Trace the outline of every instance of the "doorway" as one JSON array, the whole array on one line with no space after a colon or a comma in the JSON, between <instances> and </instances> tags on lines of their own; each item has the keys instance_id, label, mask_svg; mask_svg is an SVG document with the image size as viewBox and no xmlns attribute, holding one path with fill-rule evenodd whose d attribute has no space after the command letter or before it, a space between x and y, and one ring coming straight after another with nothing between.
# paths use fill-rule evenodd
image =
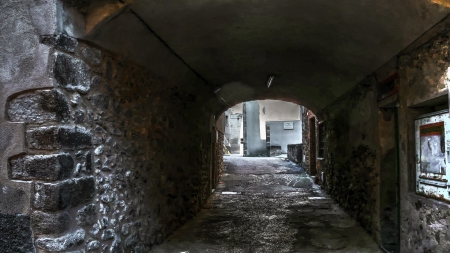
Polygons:
<instances>
[{"instance_id":1,"label":"doorway","mask_svg":"<svg viewBox=\"0 0 450 253\"><path fill-rule=\"evenodd\" d=\"M393 108L384 108L380 110L380 141L382 154L380 164L380 224L381 244L383 248L389 252L400 252L400 246L399 241L400 237L399 228L399 176L398 140L398 124L397 107Z\"/></svg>"},{"instance_id":2,"label":"doorway","mask_svg":"<svg viewBox=\"0 0 450 253\"><path fill-rule=\"evenodd\" d=\"M309 140L310 144L309 157L309 172L311 176L312 176L316 175L317 171L316 170L316 125L316 118L312 116L309 120L309 136L310 136Z\"/></svg>"}]
</instances>

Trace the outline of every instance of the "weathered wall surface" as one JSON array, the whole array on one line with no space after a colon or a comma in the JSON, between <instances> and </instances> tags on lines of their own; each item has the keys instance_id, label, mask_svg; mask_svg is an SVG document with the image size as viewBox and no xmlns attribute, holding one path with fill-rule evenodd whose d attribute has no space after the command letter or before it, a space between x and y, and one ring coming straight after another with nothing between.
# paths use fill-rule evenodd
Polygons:
<instances>
[{"instance_id":1,"label":"weathered wall surface","mask_svg":"<svg viewBox=\"0 0 450 253\"><path fill-rule=\"evenodd\" d=\"M303 150L302 152L303 154L302 165L308 172L308 173L312 175L310 166L311 162L310 157L311 147L310 140L311 142L310 131L310 119L314 117L315 119L315 116L313 112L302 106L302 142L304 145L302 146ZM317 128L317 119L313 127ZM314 135L314 139L318 138ZM313 151L317 153L317 150Z\"/></svg>"},{"instance_id":2,"label":"weathered wall surface","mask_svg":"<svg viewBox=\"0 0 450 253\"><path fill-rule=\"evenodd\" d=\"M303 150L302 148L303 144L289 144L287 147L288 150L287 157L290 161L292 161L296 163L301 163L302 161L303 156L302 151Z\"/></svg>"},{"instance_id":3,"label":"weathered wall surface","mask_svg":"<svg viewBox=\"0 0 450 253\"><path fill-rule=\"evenodd\" d=\"M174 230L199 211L210 193L210 152L215 149L211 146L209 112L205 111L201 97L182 90L183 84L170 82L133 63L71 37L76 34L76 25L60 25L74 21L58 1L7 1L1 3L3 32L6 39L1 41L0 69L0 196L0 252L6 252L121 252L148 252L152 245L159 243Z\"/></svg>"},{"instance_id":4,"label":"weathered wall surface","mask_svg":"<svg viewBox=\"0 0 450 253\"><path fill-rule=\"evenodd\" d=\"M56 49L51 56L52 69L55 79L55 88L28 91L9 97L6 109L9 121L25 123L27 151L9 158L9 178L30 183L35 186L32 201L31 222L37 248L46 251L62 251L80 249L117 252L124 251L146 252L153 244L162 242L164 238L196 213L209 195L209 173L201 131L198 122L207 122L190 114L195 106L195 96L184 93L176 86L165 82L146 70L112 55L67 38L73 47L65 52ZM187 131L178 131L176 127L184 125ZM167 159L176 155L177 159Z\"/></svg>"},{"instance_id":5,"label":"weathered wall surface","mask_svg":"<svg viewBox=\"0 0 450 253\"><path fill-rule=\"evenodd\" d=\"M399 57L399 89L407 94L400 98L399 117L400 151L401 219L401 246L404 252L448 252L450 248L448 227L450 214L450 208L449 204L427 197L420 196L415 193L415 165L416 161L414 133L414 117L441 109L449 109L446 101L448 90L448 69L450 65L449 56L450 32L447 30L427 43ZM423 101L432 101L424 105ZM444 95L442 99L436 99ZM413 105L415 108L408 107ZM443 102L444 106L440 106Z\"/></svg>"},{"instance_id":6,"label":"weathered wall surface","mask_svg":"<svg viewBox=\"0 0 450 253\"><path fill-rule=\"evenodd\" d=\"M376 95L376 82L373 76L369 76L354 89L323 111L326 137L326 148L323 163L318 165L324 174L324 180L322 186L349 214L362 224L364 228L370 232L376 232L378 228L378 191L379 179L378 150L378 113Z\"/></svg>"},{"instance_id":7,"label":"weathered wall surface","mask_svg":"<svg viewBox=\"0 0 450 253\"><path fill-rule=\"evenodd\" d=\"M50 47L40 43L40 35L47 34L53 34L59 27L55 21L57 13L56 6L50 1L1 1L0 25L2 30L2 37L0 41L0 190L0 252L34 252L31 227L31 202L34 186L31 182L23 180L11 180L8 162L9 158L25 153L28 149L26 144L25 131L26 127L25 123L10 121L5 113L6 99L11 95L31 89L41 89L53 87L53 82L48 74ZM56 115L49 113L47 117L56 119ZM48 160L58 160L54 157ZM59 176L56 172L53 176Z\"/></svg>"},{"instance_id":8,"label":"weathered wall surface","mask_svg":"<svg viewBox=\"0 0 450 253\"><path fill-rule=\"evenodd\" d=\"M405 93L403 96L408 107L427 107L422 104L443 96L447 99L447 83L449 71L448 72L449 62L448 58L449 43L448 32L445 33L414 50L405 54L399 56L398 63L400 81L406 85L400 87Z\"/></svg>"},{"instance_id":9,"label":"weathered wall surface","mask_svg":"<svg viewBox=\"0 0 450 253\"><path fill-rule=\"evenodd\" d=\"M220 176L222 172L223 166L223 155L228 152L229 152L228 148L225 143L226 136L226 132L229 124L228 120L229 120L228 112L224 112L217 120L215 126L215 130L213 134L215 135L215 140L213 144L214 145L213 149L214 149L213 157L212 162L213 160L212 168L213 166L212 176L211 174L212 182L211 189L209 190L215 189L219 181Z\"/></svg>"},{"instance_id":10,"label":"weathered wall surface","mask_svg":"<svg viewBox=\"0 0 450 253\"><path fill-rule=\"evenodd\" d=\"M219 131L218 130L217 135L218 139L214 145L214 154L213 152L214 157L213 161L214 161L213 167L212 180L212 188L215 189L218 183L223 170L224 165L223 161L223 157L225 153L224 146L224 141L225 137L223 133Z\"/></svg>"},{"instance_id":11,"label":"weathered wall surface","mask_svg":"<svg viewBox=\"0 0 450 253\"><path fill-rule=\"evenodd\" d=\"M378 87L375 78L377 74L371 75L348 93L320 112L324 119L326 137L325 141L326 145L324 160L317 160L317 169L324 172L324 179L321 183L323 188L369 231L374 233L375 238L380 244L398 249L398 242L395 237L400 236L400 252L446 252L450 249L447 224L450 211L449 204L432 198L415 194L416 182L415 167L416 163L414 117L448 108L448 70L450 65L449 56L449 31L447 30L419 47L406 49L396 60L398 75L396 81L399 100L388 99L389 103L387 107L379 108L384 102L378 103L377 98ZM397 218L397 148L398 152L400 193L400 227ZM310 126L307 119L312 114L308 111L304 111L304 143L312 138L308 135ZM305 147L305 166L309 165L309 147ZM396 106L398 110L398 127L396 123ZM398 132L398 145L396 142Z\"/></svg>"}]
</instances>

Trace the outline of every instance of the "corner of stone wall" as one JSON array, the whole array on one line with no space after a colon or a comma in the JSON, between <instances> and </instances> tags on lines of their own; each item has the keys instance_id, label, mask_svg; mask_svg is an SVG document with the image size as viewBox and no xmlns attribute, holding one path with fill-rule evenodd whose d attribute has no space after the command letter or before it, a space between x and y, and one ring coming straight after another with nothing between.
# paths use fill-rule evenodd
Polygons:
<instances>
[{"instance_id":1,"label":"corner of stone wall","mask_svg":"<svg viewBox=\"0 0 450 253\"><path fill-rule=\"evenodd\" d=\"M91 85L91 67L73 54L78 47L78 41L65 34L39 36L39 44L48 46L48 51L38 57L47 58L47 72L42 75L47 78L47 82L37 86L22 86L14 90L8 89L9 95L4 101L4 124L12 126L20 126L20 130L16 130L11 136L9 142L14 141L20 148L8 153L2 160L2 180L30 186L27 202L31 204L24 208L29 216L34 239L34 245L40 250L56 252L77 248L84 242L87 233L76 221L71 219L69 213L76 212L80 213L93 198L96 190L93 174L92 151L93 137L92 130L93 122L92 113L87 108L87 99L83 96L89 92Z\"/></svg>"},{"instance_id":2,"label":"corner of stone wall","mask_svg":"<svg viewBox=\"0 0 450 253\"><path fill-rule=\"evenodd\" d=\"M310 167L310 139L311 141L310 130L311 126L310 125L310 119L315 116L313 112L309 109L305 108L302 115L302 141L305 145L302 145L302 152L303 154L302 165L306 170L309 174L311 172ZM316 127L315 125L311 127Z\"/></svg>"},{"instance_id":3,"label":"corner of stone wall","mask_svg":"<svg viewBox=\"0 0 450 253\"><path fill-rule=\"evenodd\" d=\"M56 36L59 32L57 22L59 13L56 0L48 1L4 1L0 4L2 25L2 33L5 39L0 42L2 50L0 57L0 204L0 252L35 252L34 237L31 228L35 206L34 201L39 192L34 192L39 182L53 182L57 185L60 180L66 179L66 173L73 161L64 153L60 155L59 148L47 149L37 149L32 146L26 135L34 128L54 128L67 119L66 105L62 95L55 90L51 70L53 65L52 58L54 45L42 43L43 36ZM36 147L50 140L35 141ZM45 198L50 196L43 194L39 196Z\"/></svg>"}]
</instances>

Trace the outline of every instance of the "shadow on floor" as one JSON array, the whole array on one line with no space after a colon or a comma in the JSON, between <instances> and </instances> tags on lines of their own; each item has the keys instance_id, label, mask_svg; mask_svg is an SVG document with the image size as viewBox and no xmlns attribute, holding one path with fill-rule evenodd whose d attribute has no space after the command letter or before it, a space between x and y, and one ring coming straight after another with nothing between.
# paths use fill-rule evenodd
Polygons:
<instances>
[{"instance_id":1,"label":"shadow on floor","mask_svg":"<svg viewBox=\"0 0 450 253\"><path fill-rule=\"evenodd\" d=\"M226 253L280 253L303 252L380 252L377 246L374 242L353 219L346 214L325 194L318 187L306 173L304 169L291 162L281 158L252 158L232 156L224 156L225 168L220 183L215 192L211 197L207 206L200 213L169 237L163 244L154 247L151 252L160 253L178 253L183 252L196 253L209 252Z\"/></svg>"}]
</instances>

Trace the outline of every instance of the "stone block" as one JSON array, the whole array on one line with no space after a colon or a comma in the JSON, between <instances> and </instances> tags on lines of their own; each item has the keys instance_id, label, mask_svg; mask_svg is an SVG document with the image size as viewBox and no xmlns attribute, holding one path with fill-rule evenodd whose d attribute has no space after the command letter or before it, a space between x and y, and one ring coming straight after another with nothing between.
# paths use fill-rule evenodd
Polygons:
<instances>
[{"instance_id":1,"label":"stone block","mask_svg":"<svg viewBox=\"0 0 450 253\"><path fill-rule=\"evenodd\" d=\"M69 178L73 169L74 162L70 154L58 154L54 155L33 155L26 156L10 159L11 178L21 180L39 179L40 180L59 180Z\"/></svg>"},{"instance_id":2,"label":"stone block","mask_svg":"<svg viewBox=\"0 0 450 253\"><path fill-rule=\"evenodd\" d=\"M115 237L115 233L113 229L105 229L102 234L101 237L102 240L109 240L114 238Z\"/></svg>"},{"instance_id":3,"label":"stone block","mask_svg":"<svg viewBox=\"0 0 450 253\"><path fill-rule=\"evenodd\" d=\"M282 151L281 146L270 146L270 155L271 157L278 156L282 154Z\"/></svg>"},{"instance_id":4,"label":"stone block","mask_svg":"<svg viewBox=\"0 0 450 253\"><path fill-rule=\"evenodd\" d=\"M57 149L61 148L57 140L58 132L59 128L54 126L53 126L51 127L43 127L27 129L26 136L27 144L29 148L38 149L43 149L48 150Z\"/></svg>"},{"instance_id":5,"label":"stone block","mask_svg":"<svg viewBox=\"0 0 450 253\"><path fill-rule=\"evenodd\" d=\"M63 203L60 203L60 190L62 183L36 183L35 186L34 207L41 210L48 211L55 211L60 210L64 208Z\"/></svg>"},{"instance_id":6,"label":"stone block","mask_svg":"<svg viewBox=\"0 0 450 253\"><path fill-rule=\"evenodd\" d=\"M144 249L143 245L139 245L134 248L134 253L144 253Z\"/></svg>"},{"instance_id":7,"label":"stone block","mask_svg":"<svg viewBox=\"0 0 450 253\"><path fill-rule=\"evenodd\" d=\"M83 61L67 54L63 53L57 52L54 57L54 61L53 72L57 85L66 89L70 91L77 91L81 93L87 93L90 88L90 67Z\"/></svg>"},{"instance_id":8,"label":"stone block","mask_svg":"<svg viewBox=\"0 0 450 253\"><path fill-rule=\"evenodd\" d=\"M87 251L92 251L98 249L100 246L100 242L96 240L94 240L90 242L87 245Z\"/></svg>"},{"instance_id":9,"label":"stone block","mask_svg":"<svg viewBox=\"0 0 450 253\"><path fill-rule=\"evenodd\" d=\"M132 249L134 245L136 245L137 244L139 240L139 236L137 232L134 232L134 233L128 236L125 241L125 247L129 249Z\"/></svg>"},{"instance_id":10,"label":"stone block","mask_svg":"<svg viewBox=\"0 0 450 253\"><path fill-rule=\"evenodd\" d=\"M92 155L91 151L87 151L84 155L83 157L84 159L84 163L85 167L84 165L85 171L87 173L91 173L92 171L93 164L92 161Z\"/></svg>"},{"instance_id":11,"label":"stone block","mask_svg":"<svg viewBox=\"0 0 450 253\"><path fill-rule=\"evenodd\" d=\"M26 135L27 143L29 148L38 149L50 150L59 149L78 149L92 146L92 136L91 132L82 127L77 126L73 127L64 126L62 127L52 126L50 127L40 127L28 129Z\"/></svg>"},{"instance_id":12,"label":"stone block","mask_svg":"<svg viewBox=\"0 0 450 253\"><path fill-rule=\"evenodd\" d=\"M98 156L102 154L104 150L104 145L99 145L96 149L95 147L94 153L97 157Z\"/></svg>"},{"instance_id":13,"label":"stone block","mask_svg":"<svg viewBox=\"0 0 450 253\"><path fill-rule=\"evenodd\" d=\"M90 201L94 195L95 191L95 181L93 177L86 177L82 178L73 179L70 183L63 185L61 192L61 199L63 203L67 203L68 206L76 206L83 203Z\"/></svg>"},{"instance_id":14,"label":"stone block","mask_svg":"<svg viewBox=\"0 0 450 253\"><path fill-rule=\"evenodd\" d=\"M0 252L5 253L15 253L19 252L30 253L35 252L32 239L32 234L30 226L30 217L25 215L20 215L6 214L0 213Z\"/></svg>"},{"instance_id":15,"label":"stone block","mask_svg":"<svg viewBox=\"0 0 450 253\"><path fill-rule=\"evenodd\" d=\"M81 110L78 110L73 113L73 117L76 124L81 124L85 122L85 112Z\"/></svg>"},{"instance_id":16,"label":"stone block","mask_svg":"<svg viewBox=\"0 0 450 253\"><path fill-rule=\"evenodd\" d=\"M94 107L95 107L100 110L107 110L109 105L109 97L104 94L102 94L98 93L100 94L95 94L89 97L88 99Z\"/></svg>"},{"instance_id":17,"label":"stone block","mask_svg":"<svg viewBox=\"0 0 450 253\"><path fill-rule=\"evenodd\" d=\"M119 235L115 235L113 243L111 244L110 251L112 253L120 253L121 251L120 247L121 245L122 240L120 236Z\"/></svg>"},{"instance_id":18,"label":"stone block","mask_svg":"<svg viewBox=\"0 0 450 253\"><path fill-rule=\"evenodd\" d=\"M106 229L108 227L109 223L109 218L106 216L105 216L100 219L102 220L99 220L99 222L101 226L101 228ZM101 203L101 205L100 212L107 213L107 211L109 208L108 206L104 206ZM102 209L102 205L103 207Z\"/></svg>"},{"instance_id":19,"label":"stone block","mask_svg":"<svg viewBox=\"0 0 450 253\"><path fill-rule=\"evenodd\" d=\"M83 178L79 178L67 180L57 183L36 183L35 186L34 207L37 209L47 211L53 211L62 210L68 207L73 207L91 200L95 192L95 183L93 177L85 177Z\"/></svg>"},{"instance_id":20,"label":"stone block","mask_svg":"<svg viewBox=\"0 0 450 253\"><path fill-rule=\"evenodd\" d=\"M81 49L81 53L85 60L89 62L90 64L95 65L100 65L102 61L101 51L94 48L84 47Z\"/></svg>"},{"instance_id":21,"label":"stone block","mask_svg":"<svg viewBox=\"0 0 450 253\"><path fill-rule=\"evenodd\" d=\"M0 213L8 213L13 214L25 212L29 211L24 209L29 206L24 205L24 203L29 203L29 199L28 194L24 189L12 187L4 185L0 181Z\"/></svg>"},{"instance_id":22,"label":"stone block","mask_svg":"<svg viewBox=\"0 0 450 253\"><path fill-rule=\"evenodd\" d=\"M81 98L80 94L79 94L75 92L70 96L70 102L73 107L75 107L79 105L80 103Z\"/></svg>"},{"instance_id":23,"label":"stone block","mask_svg":"<svg viewBox=\"0 0 450 253\"><path fill-rule=\"evenodd\" d=\"M57 234L62 233L68 230L70 223L70 218L69 214L65 212L61 213L48 213L39 211L35 211L31 216L31 223L34 233L39 234Z\"/></svg>"},{"instance_id":24,"label":"stone block","mask_svg":"<svg viewBox=\"0 0 450 253\"><path fill-rule=\"evenodd\" d=\"M54 47L57 49L62 50L68 52L73 52L77 49L78 42L77 40L67 35L62 33L63 34L51 35L45 35L41 36L41 43Z\"/></svg>"},{"instance_id":25,"label":"stone block","mask_svg":"<svg viewBox=\"0 0 450 253\"><path fill-rule=\"evenodd\" d=\"M96 206L95 204L91 204L84 207L78 211L76 219L77 220L77 224L81 226L92 225L96 222L97 218L97 211Z\"/></svg>"},{"instance_id":26,"label":"stone block","mask_svg":"<svg viewBox=\"0 0 450 253\"><path fill-rule=\"evenodd\" d=\"M58 137L58 141L60 144L62 148L75 149L90 147L92 144L92 136L91 132L82 127L62 127L64 128L59 128Z\"/></svg>"},{"instance_id":27,"label":"stone block","mask_svg":"<svg viewBox=\"0 0 450 253\"><path fill-rule=\"evenodd\" d=\"M126 223L122 225L121 233L126 236L127 235L130 233L130 228L132 225L132 223Z\"/></svg>"},{"instance_id":28,"label":"stone block","mask_svg":"<svg viewBox=\"0 0 450 253\"><path fill-rule=\"evenodd\" d=\"M10 100L7 106L7 113L10 121L15 122L38 123L42 123L51 121L66 122L69 118L69 105L63 94L55 90L37 90L20 95Z\"/></svg>"},{"instance_id":29,"label":"stone block","mask_svg":"<svg viewBox=\"0 0 450 253\"><path fill-rule=\"evenodd\" d=\"M288 159L294 162L298 163L302 162L303 158L303 145L301 144L289 144L287 147L287 155Z\"/></svg>"},{"instance_id":30,"label":"stone block","mask_svg":"<svg viewBox=\"0 0 450 253\"><path fill-rule=\"evenodd\" d=\"M85 232L82 228L73 232L57 238L40 238L36 239L36 245L38 248L46 250L52 252L56 252L65 251L77 246L81 245L84 241L85 237Z\"/></svg>"}]
</instances>

